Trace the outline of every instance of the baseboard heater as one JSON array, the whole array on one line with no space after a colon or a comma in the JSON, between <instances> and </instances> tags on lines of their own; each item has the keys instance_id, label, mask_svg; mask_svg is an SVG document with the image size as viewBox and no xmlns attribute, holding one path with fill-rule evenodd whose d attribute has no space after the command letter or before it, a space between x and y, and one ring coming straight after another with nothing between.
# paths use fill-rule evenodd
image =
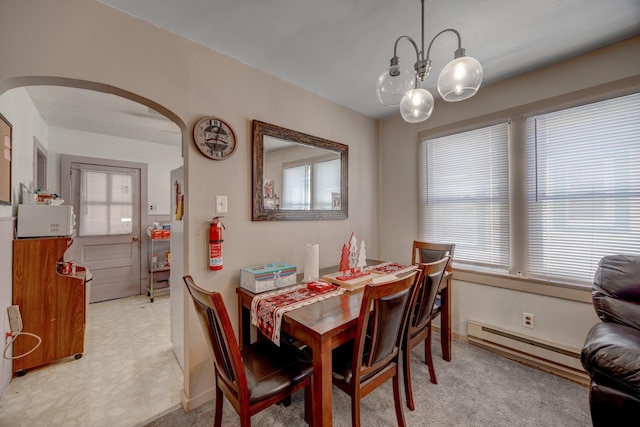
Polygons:
<instances>
[{"instance_id":1,"label":"baseboard heater","mask_svg":"<svg viewBox=\"0 0 640 427\"><path fill-rule=\"evenodd\" d=\"M589 385L589 379L580 362L580 350L554 343L532 338L499 328L468 320L468 339L470 343L518 361L558 375L585 385Z\"/></svg>"}]
</instances>

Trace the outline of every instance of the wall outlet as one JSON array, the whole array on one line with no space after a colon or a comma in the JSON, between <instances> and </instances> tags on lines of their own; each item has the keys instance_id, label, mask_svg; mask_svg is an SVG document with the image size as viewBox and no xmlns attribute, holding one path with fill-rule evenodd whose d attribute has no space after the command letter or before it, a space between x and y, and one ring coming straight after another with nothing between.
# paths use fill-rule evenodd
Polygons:
<instances>
[{"instance_id":1,"label":"wall outlet","mask_svg":"<svg viewBox=\"0 0 640 427\"><path fill-rule=\"evenodd\" d=\"M23 328L21 316L18 305L12 305L7 308L11 331L13 333L20 332Z\"/></svg>"},{"instance_id":2,"label":"wall outlet","mask_svg":"<svg viewBox=\"0 0 640 427\"><path fill-rule=\"evenodd\" d=\"M522 323L524 327L530 328L534 329L534 315L529 313L523 312L522 315Z\"/></svg>"}]
</instances>

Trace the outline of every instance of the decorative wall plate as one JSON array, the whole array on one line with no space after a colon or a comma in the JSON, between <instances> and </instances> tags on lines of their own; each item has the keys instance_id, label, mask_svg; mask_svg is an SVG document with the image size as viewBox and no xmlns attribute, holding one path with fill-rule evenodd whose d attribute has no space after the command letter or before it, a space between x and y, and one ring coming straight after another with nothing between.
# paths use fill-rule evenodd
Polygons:
<instances>
[{"instance_id":1,"label":"decorative wall plate","mask_svg":"<svg viewBox=\"0 0 640 427\"><path fill-rule=\"evenodd\" d=\"M212 116L206 116L199 119L194 126L193 135L195 144L202 154L211 159L216 160L221 160L225 159L233 154L236 148L236 137L235 133L230 125L222 119Z\"/></svg>"}]
</instances>

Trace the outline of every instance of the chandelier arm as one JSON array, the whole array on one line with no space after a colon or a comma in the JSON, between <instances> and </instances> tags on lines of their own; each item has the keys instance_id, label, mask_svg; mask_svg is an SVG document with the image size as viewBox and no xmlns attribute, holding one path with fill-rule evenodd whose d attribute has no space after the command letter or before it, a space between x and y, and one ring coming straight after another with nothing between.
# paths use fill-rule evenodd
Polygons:
<instances>
[{"instance_id":1,"label":"chandelier arm","mask_svg":"<svg viewBox=\"0 0 640 427\"><path fill-rule=\"evenodd\" d=\"M458 48L457 53L461 48L461 37L458 31L454 29L450 28L441 31L435 36L433 38L430 43L428 47L427 54L427 60L429 60L430 56L430 51L432 46L436 39L437 38L441 35L446 32L452 32L456 34L458 41Z\"/></svg>"},{"instance_id":2,"label":"chandelier arm","mask_svg":"<svg viewBox=\"0 0 640 427\"><path fill-rule=\"evenodd\" d=\"M396 41L394 45L394 57L397 57L397 47L400 40L404 39L409 41L413 46L415 50L416 54L417 60L419 60L419 55L420 55L418 47L416 43L411 37L404 35L399 37Z\"/></svg>"},{"instance_id":3,"label":"chandelier arm","mask_svg":"<svg viewBox=\"0 0 640 427\"><path fill-rule=\"evenodd\" d=\"M425 20L425 16L424 7L425 0L421 0L421 52L420 50L421 57L419 54L417 62L424 62L424 58L425 50L424 52L425 38L424 34Z\"/></svg>"}]
</instances>

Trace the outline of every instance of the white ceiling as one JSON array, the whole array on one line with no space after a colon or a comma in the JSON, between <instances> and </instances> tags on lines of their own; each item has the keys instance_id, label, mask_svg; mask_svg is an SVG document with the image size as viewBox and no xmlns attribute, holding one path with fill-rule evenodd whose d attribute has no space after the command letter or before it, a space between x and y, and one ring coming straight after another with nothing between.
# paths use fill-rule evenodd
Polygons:
<instances>
[{"instance_id":1,"label":"white ceiling","mask_svg":"<svg viewBox=\"0 0 640 427\"><path fill-rule=\"evenodd\" d=\"M409 35L420 45L420 0L179 0L98 0L105 4L213 49L373 118L382 119L397 114L398 110L380 105L374 92L377 78L388 66L395 40L402 35ZM484 69L484 86L620 41L640 33L640 0L435 0L425 2L425 47L441 29L454 28L460 32L466 53L480 61ZM178 127L167 128L167 123L146 108L114 96L68 88L32 87L29 92L48 125L112 134L126 131L129 138L158 138L159 142L180 144ZM435 81L441 69L452 57L457 44L452 33L446 33L435 41L431 51L433 67L425 87L436 96ZM397 49L402 63L412 67L416 53L405 40Z\"/></svg>"}]
</instances>

